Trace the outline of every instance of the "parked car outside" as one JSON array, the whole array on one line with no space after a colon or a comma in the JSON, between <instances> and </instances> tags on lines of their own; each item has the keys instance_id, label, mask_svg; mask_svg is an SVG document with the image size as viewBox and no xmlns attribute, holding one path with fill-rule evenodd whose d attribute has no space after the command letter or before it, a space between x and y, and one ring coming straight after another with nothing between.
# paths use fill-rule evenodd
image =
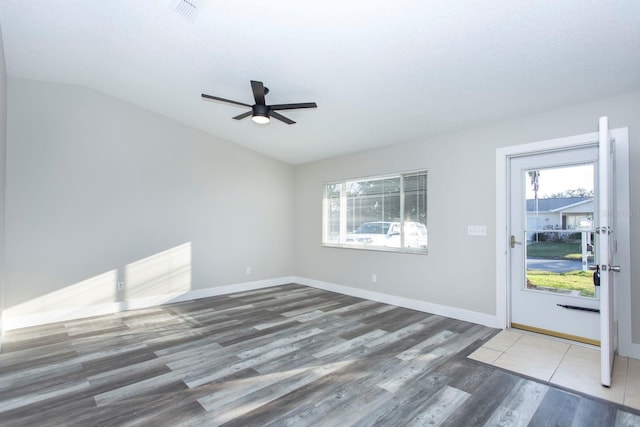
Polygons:
<instances>
[{"instance_id":1,"label":"parked car outside","mask_svg":"<svg viewBox=\"0 0 640 427\"><path fill-rule=\"evenodd\" d=\"M400 222L375 221L362 223L352 234L347 235L346 240L346 244L351 244L381 246L399 248L401 247ZM427 248L427 229L424 224L416 222L404 222L404 248Z\"/></svg>"}]
</instances>

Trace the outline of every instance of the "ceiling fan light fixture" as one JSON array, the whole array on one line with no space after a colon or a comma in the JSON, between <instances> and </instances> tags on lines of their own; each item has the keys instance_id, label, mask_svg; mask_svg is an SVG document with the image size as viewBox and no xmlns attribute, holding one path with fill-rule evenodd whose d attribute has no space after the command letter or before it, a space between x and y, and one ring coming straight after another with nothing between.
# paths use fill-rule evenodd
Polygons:
<instances>
[{"instance_id":1,"label":"ceiling fan light fixture","mask_svg":"<svg viewBox=\"0 0 640 427\"><path fill-rule=\"evenodd\" d=\"M269 116L265 115L252 115L252 121L257 124L262 125L267 124L271 121L270 120Z\"/></svg>"},{"instance_id":2,"label":"ceiling fan light fixture","mask_svg":"<svg viewBox=\"0 0 640 427\"><path fill-rule=\"evenodd\" d=\"M252 108L253 112L252 113L252 121L257 124L262 125L268 124L270 121L269 112L269 108L265 105L254 105Z\"/></svg>"}]
</instances>

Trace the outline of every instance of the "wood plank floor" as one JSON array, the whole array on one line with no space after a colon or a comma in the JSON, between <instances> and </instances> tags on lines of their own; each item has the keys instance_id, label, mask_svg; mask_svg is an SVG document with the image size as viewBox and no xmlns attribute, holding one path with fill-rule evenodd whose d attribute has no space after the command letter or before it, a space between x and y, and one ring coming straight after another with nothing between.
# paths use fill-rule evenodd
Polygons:
<instances>
[{"instance_id":1,"label":"wood plank floor","mask_svg":"<svg viewBox=\"0 0 640 427\"><path fill-rule=\"evenodd\" d=\"M578 426L639 425L640 417L622 407L572 393L469 360L465 357L494 335L498 330L447 318L292 284L283 286L17 330L7 332L0 360L0 426L108 426L112 425L179 426L380 426L574 425Z\"/></svg>"}]
</instances>

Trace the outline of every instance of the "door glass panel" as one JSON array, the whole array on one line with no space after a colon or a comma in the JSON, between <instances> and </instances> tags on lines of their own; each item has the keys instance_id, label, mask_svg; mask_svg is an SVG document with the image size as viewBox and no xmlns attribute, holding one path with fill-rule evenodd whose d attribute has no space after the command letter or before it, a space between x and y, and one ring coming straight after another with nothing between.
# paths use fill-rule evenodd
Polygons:
<instances>
[{"instance_id":1,"label":"door glass panel","mask_svg":"<svg viewBox=\"0 0 640 427\"><path fill-rule=\"evenodd\" d=\"M555 293L567 296L595 298L596 294L593 282L593 275L588 266L594 262L594 164L586 164L531 170L526 171L526 229L523 238L526 243L526 272L525 289L533 291Z\"/></svg>"}]
</instances>

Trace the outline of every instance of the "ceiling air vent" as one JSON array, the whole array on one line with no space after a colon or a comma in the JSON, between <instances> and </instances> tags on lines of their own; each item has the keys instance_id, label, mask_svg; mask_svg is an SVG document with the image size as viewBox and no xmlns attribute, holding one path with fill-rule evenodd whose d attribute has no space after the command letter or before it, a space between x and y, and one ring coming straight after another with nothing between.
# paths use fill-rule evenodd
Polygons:
<instances>
[{"instance_id":1,"label":"ceiling air vent","mask_svg":"<svg viewBox=\"0 0 640 427\"><path fill-rule=\"evenodd\" d=\"M189 21L193 22L203 7L204 7L208 0L171 0L169 7L172 10L186 18Z\"/></svg>"}]
</instances>

